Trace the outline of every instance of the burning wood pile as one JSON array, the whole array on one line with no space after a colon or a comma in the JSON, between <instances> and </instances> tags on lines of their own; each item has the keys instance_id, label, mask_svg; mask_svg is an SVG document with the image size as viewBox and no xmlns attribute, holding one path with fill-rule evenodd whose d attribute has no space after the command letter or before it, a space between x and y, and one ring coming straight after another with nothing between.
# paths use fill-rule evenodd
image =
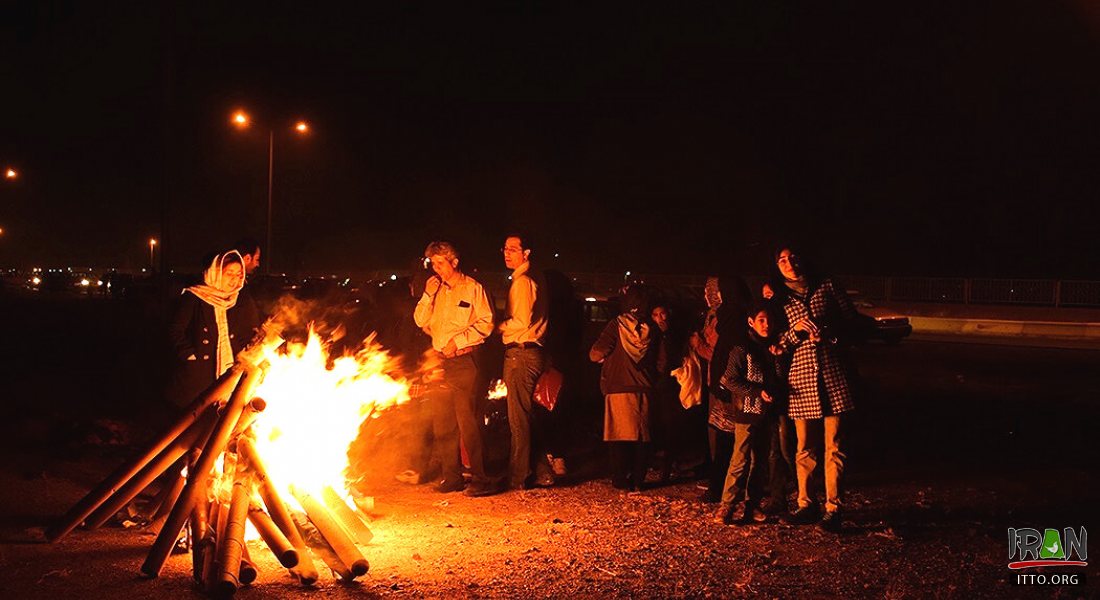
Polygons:
<instances>
[{"instance_id":1,"label":"burning wood pile","mask_svg":"<svg viewBox=\"0 0 1100 600\"><path fill-rule=\"evenodd\" d=\"M145 513L157 535L141 568L142 575L157 578L184 531L189 534L193 576L198 585L212 596L227 597L256 579L257 572L246 545L246 523L250 524L281 565L304 585L313 585L319 578L316 558L344 581L367 574L370 565L359 547L373 539L363 508L366 499L350 499L347 491L347 448L357 436L361 424L381 410L408 400L408 386L402 378L390 375L396 371L388 354L369 339L359 353L329 361L320 338L311 330L308 344L262 343L243 353L235 365L194 401L185 414L134 459L123 465L84 497L45 533L51 542L59 540L81 524L90 529L99 528L166 473L167 477Z\"/></svg>"}]
</instances>

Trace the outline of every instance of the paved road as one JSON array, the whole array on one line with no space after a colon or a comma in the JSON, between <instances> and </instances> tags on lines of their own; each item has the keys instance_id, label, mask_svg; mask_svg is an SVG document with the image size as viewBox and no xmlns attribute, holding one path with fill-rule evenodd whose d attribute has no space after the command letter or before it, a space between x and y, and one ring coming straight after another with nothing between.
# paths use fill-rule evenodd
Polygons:
<instances>
[{"instance_id":1,"label":"paved road","mask_svg":"<svg viewBox=\"0 0 1100 600\"><path fill-rule=\"evenodd\" d=\"M897 346L867 345L855 352L867 391L862 409L856 415L855 442L866 458L882 463L902 458L919 462L1008 468L1052 461L1075 464L1096 464L1097 444L1090 442L1100 407L1100 351L951 342L908 340Z\"/></svg>"}]
</instances>

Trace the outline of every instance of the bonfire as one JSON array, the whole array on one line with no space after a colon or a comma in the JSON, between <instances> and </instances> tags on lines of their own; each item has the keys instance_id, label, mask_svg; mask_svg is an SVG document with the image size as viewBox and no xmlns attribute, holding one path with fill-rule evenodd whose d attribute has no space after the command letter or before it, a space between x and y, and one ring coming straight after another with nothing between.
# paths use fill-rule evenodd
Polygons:
<instances>
[{"instance_id":1,"label":"bonfire","mask_svg":"<svg viewBox=\"0 0 1100 600\"><path fill-rule=\"evenodd\" d=\"M81 500L46 533L49 541L57 541L79 526L98 528L166 473L168 478L145 511L158 533L140 570L145 577L157 577L181 536L189 536L194 580L207 594L228 597L257 577L244 540L257 536L285 568L305 586L318 581L318 560L339 579L350 580L368 573L369 564L361 549L374 537L368 524L372 498L355 496L349 483L348 450L366 420L409 400L409 387L395 360L370 337L356 353L332 358L321 338L311 327L306 343L286 343L269 324L263 337L240 355L235 365L194 401L186 413L140 455L117 470Z\"/></svg>"}]
</instances>

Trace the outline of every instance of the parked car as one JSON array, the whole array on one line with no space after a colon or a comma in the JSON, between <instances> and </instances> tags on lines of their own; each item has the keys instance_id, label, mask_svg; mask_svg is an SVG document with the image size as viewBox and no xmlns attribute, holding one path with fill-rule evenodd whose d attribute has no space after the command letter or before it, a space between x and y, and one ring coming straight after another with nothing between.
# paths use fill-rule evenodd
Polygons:
<instances>
[{"instance_id":1,"label":"parked car","mask_svg":"<svg viewBox=\"0 0 1100 600\"><path fill-rule=\"evenodd\" d=\"M864 334L867 339L878 339L890 344L896 344L912 333L912 327L909 318L887 308L875 306L865 299L853 298L853 303L860 314L870 320Z\"/></svg>"}]
</instances>

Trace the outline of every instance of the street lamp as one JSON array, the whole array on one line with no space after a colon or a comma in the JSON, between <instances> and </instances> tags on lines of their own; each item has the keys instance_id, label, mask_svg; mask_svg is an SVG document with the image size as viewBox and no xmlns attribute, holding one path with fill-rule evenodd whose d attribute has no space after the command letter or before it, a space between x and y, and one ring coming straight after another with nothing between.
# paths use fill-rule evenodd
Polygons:
<instances>
[{"instance_id":1,"label":"street lamp","mask_svg":"<svg viewBox=\"0 0 1100 600\"><path fill-rule=\"evenodd\" d=\"M154 255L154 251L157 241L154 237L149 240L150 267L151 270L155 270Z\"/></svg>"},{"instance_id":2,"label":"street lamp","mask_svg":"<svg viewBox=\"0 0 1100 600\"><path fill-rule=\"evenodd\" d=\"M272 257L273 189L274 140L274 128L269 127L268 162L268 199L266 245L263 250L265 254L264 268L267 273L271 273ZM236 110L231 117L231 123L239 129L244 130L251 126L252 120L248 114L242 110ZM311 130L309 123L303 120L298 120L291 129L298 135L308 135Z\"/></svg>"},{"instance_id":3,"label":"street lamp","mask_svg":"<svg viewBox=\"0 0 1100 600\"><path fill-rule=\"evenodd\" d=\"M18 178L19 174L15 169L9 167L5 171L4 177L9 180L14 180Z\"/></svg>"}]
</instances>

